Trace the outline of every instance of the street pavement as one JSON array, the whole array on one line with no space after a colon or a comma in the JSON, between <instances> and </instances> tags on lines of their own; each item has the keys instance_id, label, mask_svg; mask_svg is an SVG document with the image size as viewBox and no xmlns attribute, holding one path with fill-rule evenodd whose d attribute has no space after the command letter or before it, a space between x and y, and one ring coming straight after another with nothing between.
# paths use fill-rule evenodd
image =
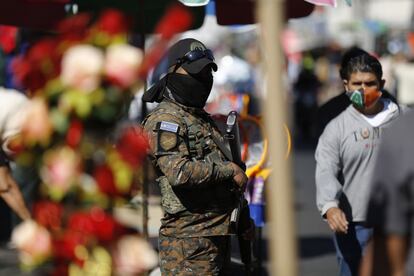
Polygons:
<instances>
[{"instance_id":1,"label":"street pavement","mask_svg":"<svg viewBox=\"0 0 414 276\"><path fill-rule=\"evenodd\" d=\"M331 236L331 231L326 223L322 219L316 207L315 198L315 187L314 174L315 170L314 151L309 148L304 150L296 150L293 155L292 165L294 170L294 175L295 195L296 221L299 249L299 254L300 260L299 265L300 275L307 276L326 276L337 275L337 265L334 248Z\"/></svg>"},{"instance_id":2,"label":"street pavement","mask_svg":"<svg viewBox=\"0 0 414 276\"><path fill-rule=\"evenodd\" d=\"M315 165L313 157L314 153L312 149L297 149L293 152L292 159L293 173L294 171L293 181L295 197L296 224L299 250L298 267L300 276L329 276L337 274L337 267L334 249L331 238L331 233L327 225L321 218L316 208L315 201L315 190L314 175ZM40 271L36 271L32 273L23 273L18 269L17 254L14 250L8 249L4 243L0 248L0 276L39 275L45 275ZM149 203L154 207L150 211L150 234L153 236L151 240L153 245L156 246L156 234L160 213L155 201ZM262 234L263 240L261 244L263 259L263 267L261 275L270 275L267 250L268 247L267 238L269 234L265 226ZM236 243L233 243L232 260L232 266L234 270L234 275L242 275L242 269ZM135 219L138 229L141 222L138 214ZM159 271L154 271L151 276L159 275Z\"/></svg>"}]
</instances>

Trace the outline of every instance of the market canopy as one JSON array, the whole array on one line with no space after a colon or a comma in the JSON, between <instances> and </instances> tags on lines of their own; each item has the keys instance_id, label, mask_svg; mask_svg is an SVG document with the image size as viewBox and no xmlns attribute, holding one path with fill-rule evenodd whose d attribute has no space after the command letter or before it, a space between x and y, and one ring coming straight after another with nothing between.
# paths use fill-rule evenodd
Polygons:
<instances>
[{"instance_id":1,"label":"market canopy","mask_svg":"<svg viewBox=\"0 0 414 276\"><path fill-rule=\"evenodd\" d=\"M161 18L167 9L173 4L185 6L177 0L14 0L12 1L5 1L0 4L0 24L38 29L49 30L55 29L59 21L67 16L73 11L80 12L98 12L103 9L108 8L116 8L121 10L130 15L134 21L135 31L138 33L152 33L157 23ZM215 0L217 20L219 25L250 24L255 23L255 0ZM307 16L313 11L314 5L302 0L292 0L286 1L285 14L285 18L295 18ZM194 29L198 28L203 24L205 13L205 6L192 6L187 8L192 15L193 23L190 29ZM236 11L234 7L238 7Z\"/></svg>"}]
</instances>

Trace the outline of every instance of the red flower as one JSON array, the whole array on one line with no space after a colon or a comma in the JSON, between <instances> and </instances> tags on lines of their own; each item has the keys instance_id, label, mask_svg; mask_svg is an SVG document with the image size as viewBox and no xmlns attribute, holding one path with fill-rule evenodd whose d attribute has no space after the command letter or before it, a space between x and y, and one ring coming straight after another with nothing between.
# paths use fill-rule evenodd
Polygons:
<instances>
[{"instance_id":1,"label":"red flower","mask_svg":"<svg viewBox=\"0 0 414 276\"><path fill-rule=\"evenodd\" d=\"M81 233L86 236L94 236L95 232L95 229L94 222L91 217L89 213L79 212L77 212L72 214L68 220L68 229Z\"/></svg>"},{"instance_id":2,"label":"red flower","mask_svg":"<svg viewBox=\"0 0 414 276\"><path fill-rule=\"evenodd\" d=\"M66 260L72 260L79 261L75 254L75 250L78 245L85 245L87 241L87 237L80 232L71 230L68 230L60 237L55 240L53 244L54 250L54 255L57 260L61 259Z\"/></svg>"},{"instance_id":3,"label":"red flower","mask_svg":"<svg viewBox=\"0 0 414 276\"><path fill-rule=\"evenodd\" d=\"M44 39L39 41L32 46L29 50L27 54L27 57L29 60L31 62L38 65L46 60L51 58L53 55L57 53L58 42L57 40L48 38L49 39ZM50 69L47 71L54 71L55 68L41 68L45 70Z\"/></svg>"},{"instance_id":4,"label":"red flower","mask_svg":"<svg viewBox=\"0 0 414 276\"><path fill-rule=\"evenodd\" d=\"M95 227L95 235L100 241L104 242L108 242L112 240L119 235L122 231L121 225L116 222L113 217L108 214L100 208L94 207L96 208L92 208L90 213Z\"/></svg>"},{"instance_id":5,"label":"red flower","mask_svg":"<svg viewBox=\"0 0 414 276\"><path fill-rule=\"evenodd\" d=\"M108 195L113 196L118 194L114 181L114 178L112 170L107 165L103 165L97 167L94 172L94 177L99 187L102 192Z\"/></svg>"},{"instance_id":6,"label":"red flower","mask_svg":"<svg viewBox=\"0 0 414 276\"><path fill-rule=\"evenodd\" d=\"M63 206L57 203L50 201L40 201L35 203L33 207L33 215L35 220L40 224L49 229L55 229L53 230L60 229L63 210Z\"/></svg>"},{"instance_id":7,"label":"red flower","mask_svg":"<svg viewBox=\"0 0 414 276\"><path fill-rule=\"evenodd\" d=\"M0 48L2 48L5 53L8 54L14 50L16 46L16 38L18 30L16 27L8 26L0 26Z\"/></svg>"},{"instance_id":8,"label":"red flower","mask_svg":"<svg viewBox=\"0 0 414 276\"><path fill-rule=\"evenodd\" d=\"M82 212L75 213L69 218L68 227L71 231L79 232L83 236L89 239L91 238L95 238L102 242L109 242L122 231L122 227L109 215L102 209L97 207L93 207L88 213Z\"/></svg>"},{"instance_id":9,"label":"red flower","mask_svg":"<svg viewBox=\"0 0 414 276\"><path fill-rule=\"evenodd\" d=\"M128 25L129 25L124 14L119 11L113 9L109 9L105 11L104 11L96 24L98 31L102 31L105 32L110 35L115 35L121 33L126 33L128 29Z\"/></svg>"},{"instance_id":10,"label":"red flower","mask_svg":"<svg viewBox=\"0 0 414 276\"><path fill-rule=\"evenodd\" d=\"M58 41L51 39L44 39L34 44L24 56L15 58L12 62L11 67L14 73L17 82L27 88L32 92L33 92L45 86L46 81L55 77L59 74L60 68L60 62L61 54L56 50L58 47Z\"/></svg>"},{"instance_id":11,"label":"red flower","mask_svg":"<svg viewBox=\"0 0 414 276\"><path fill-rule=\"evenodd\" d=\"M161 34L163 39L170 39L177 33L182 32L186 30L191 26L193 19L191 14L187 8L177 5L172 5L167 11L161 20L157 25L156 29L156 33Z\"/></svg>"},{"instance_id":12,"label":"red flower","mask_svg":"<svg viewBox=\"0 0 414 276\"><path fill-rule=\"evenodd\" d=\"M89 29L88 26L92 17L88 14L84 13L82 14L77 14L79 15L69 17L59 23L58 29L61 34L63 40L67 42L67 41L71 41L74 42L83 40L86 36Z\"/></svg>"},{"instance_id":13,"label":"red flower","mask_svg":"<svg viewBox=\"0 0 414 276\"><path fill-rule=\"evenodd\" d=\"M124 132L121 137L117 145L117 149L123 159L127 162L132 166L137 166L141 164L147 153L149 146L148 138L145 134L142 128L138 127L128 127Z\"/></svg>"},{"instance_id":14,"label":"red flower","mask_svg":"<svg viewBox=\"0 0 414 276\"><path fill-rule=\"evenodd\" d=\"M66 135L66 142L69 146L73 148L77 147L81 140L83 132L83 127L82 123L78 120L72 120Z\"/></svg>"}]
</instances>

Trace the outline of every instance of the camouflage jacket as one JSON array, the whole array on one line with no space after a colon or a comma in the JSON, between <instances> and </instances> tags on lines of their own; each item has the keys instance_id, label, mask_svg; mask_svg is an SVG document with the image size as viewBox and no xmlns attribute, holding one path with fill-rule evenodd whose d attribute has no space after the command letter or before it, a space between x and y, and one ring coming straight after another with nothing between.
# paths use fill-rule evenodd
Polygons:
<instances>
[{"instance_id":1,"label":"camouflage jacket","mask_svg":"<svg viewBox=\"0 0 414 276\"><path fill-rule=\"evenodd\" d=\"M229 234L229 220L231 212L236 205L236 197L232 188L233 170L214 140L215 139L224 140L208 113L200 109L190 108L165 99L159 106L148 115L143 124L150 137L151 153L151 159L158 177L157 181L161 190L161 203L165 214L162 223L160 233L166 236L189 237L223 235Z\"/></svg>"}]
</instances>

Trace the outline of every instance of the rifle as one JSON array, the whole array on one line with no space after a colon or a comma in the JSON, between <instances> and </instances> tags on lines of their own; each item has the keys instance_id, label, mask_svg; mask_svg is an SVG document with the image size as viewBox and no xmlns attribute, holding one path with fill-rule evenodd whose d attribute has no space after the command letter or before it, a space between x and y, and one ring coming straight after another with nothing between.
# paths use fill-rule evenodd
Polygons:
<instances>
[{"instance_id":1,"label":"rifle","mask_svg":"<svg viewBox=\"0 0 414 276\"><path fill-rule=\"evenodd\" d=\"M250 217L250 211L246 200L244 197L243 192L240 192L238 207L232 211L230 223L237 234L241 259L245 267L246 275L253 275L253 271L254 267L253 263L252 244L251 240L247 240L242 237L243 231L247 230L251 223L253 223ZM241 160L240 145L240 139L238 121L238 115L236 111L231 111L228 115L226 123L226 132L225 137L229 144L233 162L245 171L246 167L245 163Z\"/></svg>"}]
</instances>

